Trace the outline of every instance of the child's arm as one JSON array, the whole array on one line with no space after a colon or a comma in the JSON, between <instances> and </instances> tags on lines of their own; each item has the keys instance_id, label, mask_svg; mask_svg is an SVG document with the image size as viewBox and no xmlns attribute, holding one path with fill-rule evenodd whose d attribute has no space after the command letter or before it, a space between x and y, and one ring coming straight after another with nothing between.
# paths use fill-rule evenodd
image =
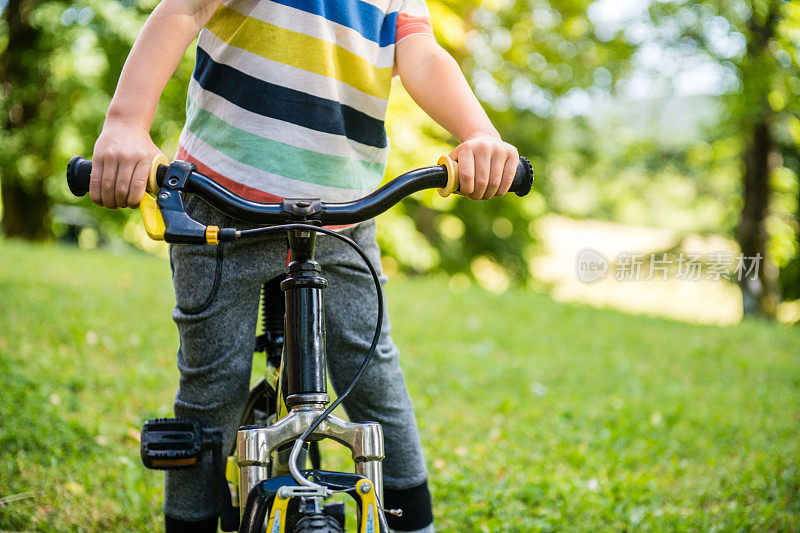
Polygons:
<instances>
[{"instance_id":1,"label":"child's arm","mask_svg":"<svg viewBox=\"0 0 800 533\"><path fill-rule=\"evenodd\" d=\"M461 143L450 155L459 162L459 188L461 193L473 199L485 199L505 194L511 186L519 157L516 149L502 140L474 95L455 60L428 35L412 35L399 42L396 48L396 65L403 85L414 100L437 122L458 139Z\"/></svg>"},{"instance_id":2,"label":"child's arm","mask_svg":"<svg viewBox=\"0 0 800 533\"><path fill-rule=\"evenodd\" d=\"M89 195L96 204L110 208L123 207L136 207L143 197L152 159L159 151L150 138L149 132L159 99L168 80L175 70L185 51L214 12L222 0L163 0L149 16L133 46L123 68L117 88L110 104L102 132L95 145Z\"/></svg>"}]
</instances>

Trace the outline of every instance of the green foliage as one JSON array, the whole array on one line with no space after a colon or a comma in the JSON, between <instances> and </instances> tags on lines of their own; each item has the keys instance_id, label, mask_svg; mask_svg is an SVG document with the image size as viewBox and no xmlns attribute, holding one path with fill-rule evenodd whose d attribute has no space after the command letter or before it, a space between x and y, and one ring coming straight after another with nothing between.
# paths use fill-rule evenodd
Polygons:
<instances>
[{"instance_id":1,"label":"green foliage","mask_svg":"<svg viewBox=\"0 0 800 533\"><path fill-rule=\"evenodd\" d=\"M507 286L507 282L522 282L529 276L529 255L536 241L531 222L546 211L545 197L552 191L548 183L552 167L550 160L559 151L554 137L562 123L552 118L556 103L560 98L574 97L582 91L609 92L613 83L612 73L621 73L633 49L619 37L601 41L595 34L586 13L589 1L565 3L532 0L525 2L474 2L428 1L438 41L458 59L467 76L505 140L517 146L521 154L531 158L538 179L531 194L523 199L512 196L487 202L473 202L459 198L442 200L432 194L419 195L396 210L412 217L417 229L431 246L426 270L437 266L449 273L465 272L479 279L490 271L503 280L497 287ZM393 161L403 161L404 165L390 164L389 175L436 160L434 152L427 161L414 155L431 152L420 145L457 144L443 132L435 128L402 99L395 99L393 106L388 122L394 148ZM383 242L384 248L401 266L409 267L413 261L395 253L391 243ZM406 131L411 127L419 140L409 143L409 136L396 133L398 129ZM399 126L392 123L392 118L400 115L404 118Z\"/></svg>"},{"instance_id":2,"label":"green foliage","mask_svg":"<svg viewBox=\"0 0 800 533\"><path fill-rule=\"evenodd\" d=\"M13 87L13 98L29 93L48 99L47 111L18 131L0 131L0 141L6 148L0 154L0 178L7 179L10 174L3 169L17 168L25 181L46 181L46 190L55 203L75 204L77 200L69 194L64 178L64 171L69 158L77 153L91 158L93 144L99 134L123 64L145 18L155 3L150 1L137 3L129 1L86 0L79 2L42 1L35 4L30 20L40 35L30 59L31 71L25 85ZM151 132L154 141L166 153L174 153L184 118L185 91L193 66L191 50L165 89ZM131 210L105 210L94 207L87 197L76 203L85 209L83 218L93 219L104 234L117 235L132 216ZM75 223L75 217L57 217L53 228L58 236L66 230L64 223ZM11 111L5 106L1 107L6 114Z\"/></svg>"},{"instance_id":3,"label":"green foliage","mask_svg":"<svg viewBox=\"0 0 800 533\"><path fill-rule=\"evenodd\" d=\"M529 291L510 291L500 296L474 289L449 293L446 279L435 277L413 281L392 280L388 286L394 336L403 353L402 362L416 410L430 471L437 527L441 531L600 531L641 530L672 531L796 531L800 526L800 443L796 437L796 417L800 407L800 363L795 355L800 336L797 329L750 320L733 327L703 327L558 303ZM170 317L172 302L168 263L141 253L115 254L0 240L0 285L4 320L0 322L0 493L3 497L33 491L34 496L0 508L0 529L50 531L151 531L161 529L161 475L140 466L135 438L143 419L170 414L177 379L174 356L178 341ZM436 323L436 335L422 326Z\"/></svg>"},{"instance_id":4,"label":"green foliage","mask_svg":"<svg viewBox=\"0 0 800 533\"><path fill-rule=\"evenodd\" d=\"M730 1L709 0L700 2L654 2L650 10L651 20L667 34L670 46L683 49L685 54L695 54L729 72L729 86L725 88L725 111L716 129L714 140L739 143L743 148L753 142L753 124L766 119L775 150L769 156L771 198L766 223L769 239L766 249L769 259L782 270L779 280L784 297L800 298L800 207L797 202L800 189L800 162L797 155L800 142L800 34L800 7L797 3L777 0L744 0Z\"/></svg>"},{"instance_id":5,"label":"green foliage","mask_svg":"<svg viewBox=\"0 0 800 533\"><path fill-rule=\"evenodd\" d=\"M566 139L574 139L588 129L579 122L573 124L576 135L564 134L568 126L557 111L569 101L608 98L613 92L617 80L625 75L634 48L618 35L608 37L598 34L588 14L591 1L558 2L545 0L528 0L524 2L494 2L478 3L468 20L475 28L467 35L463 64L479 97L486 103L490 116L507 141L518 147L520 152L531 158L541 179L535 186L544 197L554 201L554 186L551 177L558 168L564 168L572 154L594 160L603 148L591 145L608 132L609 128L602 128L602 135L593 134L586 144L572 142L568 148L564 144ZM579 175L581 169L575 168L574 175ZM557 200L549 205L558 208Z\"/></svg>"},{"instance_id":6,"label":"green foliage","mask_svg":"<svg viewBox=\"0 0 800 533\"><path fill-rule=\"evenodd\" d=\"M666 227L687 232L732 233L741 207L740 189L737 179L741 146L738 139L729 136L718 138L714 133L720 105L717 97L695 96L678 100L665 97L648 102L629 103L624 111L611 110L599 117L577 118L570 121L557 133L558 151L550 165L549 181L553 190L549 203L555 209L572 217L605 219L625 223ZM705 109L707 114L699 124L691 124L692 132L681 138L676 138L682 127L676 125L666 109L689 116ZM655 115L653 131L634 130L628 122L632 115ZM696 129L704 124L708 134L704 135ZM616 135L606 135L606 131L614 131Z\"/></svg>"}]
</instances>

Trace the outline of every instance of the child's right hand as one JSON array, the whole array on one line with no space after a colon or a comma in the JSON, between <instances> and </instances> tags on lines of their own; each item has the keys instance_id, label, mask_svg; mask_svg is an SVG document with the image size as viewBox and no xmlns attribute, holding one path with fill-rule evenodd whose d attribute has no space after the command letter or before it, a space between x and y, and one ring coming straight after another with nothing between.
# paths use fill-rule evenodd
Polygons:
<instances>
[{"instance_id":1,"label":"child's right hand","mask_svg":"<svg viewBox=\"0 0 800 533\"><path fill-rule=\"evenodd\" d=\"M150 138L149 132L139 126L119 121L107 120L100 136L94 146L89 194L92 201L99 205L114 209L118 207L126 207L137 208L144 195L152 161L160 151Z\"/></svg>"}]
</instances>

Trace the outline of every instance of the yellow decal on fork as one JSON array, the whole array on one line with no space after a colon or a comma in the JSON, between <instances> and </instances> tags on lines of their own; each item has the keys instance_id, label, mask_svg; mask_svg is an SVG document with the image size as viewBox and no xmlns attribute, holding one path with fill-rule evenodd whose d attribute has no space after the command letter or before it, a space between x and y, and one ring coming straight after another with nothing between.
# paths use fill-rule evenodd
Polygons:
<instances>
[{"instance_id":1,"label":"yellow decal on fork","mask_svg":"<svg viewBox=\"0 0 800 533\"><path fill-rule=\"evenodd\" d=\"M388 533L381 530L377 512L381 512L378 506L374 487L368 479L361 479L356 485L356 493L360 499L361 507L359 533Z\"/></svg>"},{"instance_id":2,"label":"yellow decal on fork","mask_svg":"<svg viewBox=\"0 0 800 533\"><path fill-rule=\"evenodd\" d=\"M238 458L233 455L227 457L226 468L226 480L227 480L232 493L232 501L235 507L238 505L238 500L239 478L240 474L237 459Z\"/></svg>"},{"instance_id":3,"label":"yellow decal on fork","mask_svg":"<svg viewBox=\"0 0 800 533\"><path fill-rule=\"evenodd\" d=\"M268 523L267 521L269 533L284 533L285 529L286 514L290 498L283 499L278 495L276 494L271 508Z\"/></svg>"}]
</instances>

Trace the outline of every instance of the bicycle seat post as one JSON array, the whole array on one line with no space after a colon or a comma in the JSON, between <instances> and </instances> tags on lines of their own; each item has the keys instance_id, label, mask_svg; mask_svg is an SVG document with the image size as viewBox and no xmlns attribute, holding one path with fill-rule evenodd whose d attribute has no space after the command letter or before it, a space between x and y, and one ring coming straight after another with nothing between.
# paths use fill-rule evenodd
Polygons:
<instances>
[{"instance_id":1,"label":"bicycle seat post","mask_svg":"<svg viewBox=\"0 0 800 533\"><path fill-rule=\"evenodd\" d=\"M322 293L328 282L321 274L321 267L314 259L316 232L304 230L288 230L291 261L288 266L286 278L281 282L281 288L284 292L286 305L286 329L284 337L284 368L283 391L287 407L291 409L324 405L330 401L327 392L324 311Z\"/></svg>"}]
</instances>

